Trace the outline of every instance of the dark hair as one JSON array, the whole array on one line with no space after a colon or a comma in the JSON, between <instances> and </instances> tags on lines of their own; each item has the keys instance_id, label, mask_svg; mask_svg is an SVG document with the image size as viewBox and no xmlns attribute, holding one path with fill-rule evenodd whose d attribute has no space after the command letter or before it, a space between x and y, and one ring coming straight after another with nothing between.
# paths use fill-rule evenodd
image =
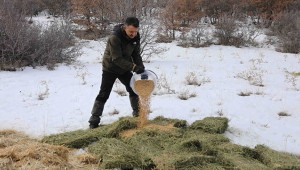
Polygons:
<instances>
[{"instance_id":1,"label":"dark hair","mask_svg":"<svg viewBox=\"0 0 300 170\"><path fill-rule=\"evenodd\" d=\"M139 20L135 17L128 17L125 22L125 25L128 26L132 25L133 26L137 28L139 27Z\"/></svg>"}]
</instances>

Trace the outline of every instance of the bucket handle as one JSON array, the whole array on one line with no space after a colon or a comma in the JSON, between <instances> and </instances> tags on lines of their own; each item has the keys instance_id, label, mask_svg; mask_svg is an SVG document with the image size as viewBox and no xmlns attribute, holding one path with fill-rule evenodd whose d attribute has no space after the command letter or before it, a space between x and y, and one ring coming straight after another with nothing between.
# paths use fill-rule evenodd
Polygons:
<instances>
[{"instance_id":1,"label":"bucket handle","mask_svg":"<svg viewBox=\"0 0 300 170\"><path fill-rule=\"evenodd\" d=\"M145 70L148 71L154 74L156 78L157 80L158 78L159 77L155 74L157 73L155 73L151 70Z\"/></svg>"}]
</instances>

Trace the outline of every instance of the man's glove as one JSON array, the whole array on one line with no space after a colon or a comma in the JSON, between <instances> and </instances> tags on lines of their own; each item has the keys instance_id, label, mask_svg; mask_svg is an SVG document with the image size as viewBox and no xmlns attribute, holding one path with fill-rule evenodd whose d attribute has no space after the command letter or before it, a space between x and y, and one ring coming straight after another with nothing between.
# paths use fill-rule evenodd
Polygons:
<instances>
[{"instance_id":1,"label":"man's glove","mask_svg":"<svg viewBox=\"0 0 300 170\"><path fill-rule=\"evenodd\" d=\"M140 74L144 72L145 71L144 67L136 65L133 71L137 73L138 74Z\"/></svg>"}]
</instances>

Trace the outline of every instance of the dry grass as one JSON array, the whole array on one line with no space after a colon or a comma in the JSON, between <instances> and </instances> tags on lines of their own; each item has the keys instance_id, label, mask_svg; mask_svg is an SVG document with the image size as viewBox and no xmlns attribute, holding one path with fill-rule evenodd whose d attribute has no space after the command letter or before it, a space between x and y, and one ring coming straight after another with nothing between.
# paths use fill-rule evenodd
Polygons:
<instances>
[{"instance_id":1,"label":"dry grass","mask_svg":"<svg viewBox=\"0 0 300 170\"><path fill-rule=\"evenodd\" d=\"M79 158L83 155L76 155L76 150L70 150L69 148L62 146L57 146L39 142L39 141L30 138L22 133L11 130L4 130L0 132L0 169L57 169L84 169L94 167L96 167L98 162L96 157L90 154L85 154L85 159L83 160Z\"/></svg>"}]
</instances>

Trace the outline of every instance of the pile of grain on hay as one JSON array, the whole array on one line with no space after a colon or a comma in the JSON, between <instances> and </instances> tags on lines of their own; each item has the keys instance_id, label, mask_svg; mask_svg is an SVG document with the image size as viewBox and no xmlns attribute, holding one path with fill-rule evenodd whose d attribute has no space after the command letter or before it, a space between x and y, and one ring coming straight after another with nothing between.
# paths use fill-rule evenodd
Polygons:
<instances>
[{"instance_id":1,"label":"pile of grain on hay","mask_svg":"<svg viewBox=\"0 0 300 170\"><path fill-rule=\"evenodd\" d=\"M75 151L70 149L63 146L59 146L51 145L46 143L42 143L37 140L32 139L22 133L10 130L4 130L0 132L0 169L46 169L44 168L53 169L80 169L81 167L88 168L92 167L96 167L98 162L94 161L99 159L94 156L88 153L89 157L84 160L81 159L82 155L77 155ZM90 160L88 165L86 163L88 158Z\"/></svg>"}]
</instances>

